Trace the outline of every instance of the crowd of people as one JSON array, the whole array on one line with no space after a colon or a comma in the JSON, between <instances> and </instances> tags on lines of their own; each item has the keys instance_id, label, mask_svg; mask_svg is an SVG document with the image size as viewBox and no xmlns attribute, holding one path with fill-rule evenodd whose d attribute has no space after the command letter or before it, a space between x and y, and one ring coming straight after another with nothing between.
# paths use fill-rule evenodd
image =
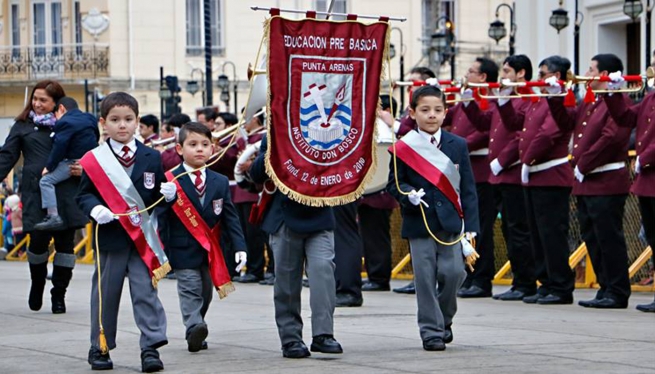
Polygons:
<instances>
[{"instance_id":1,"label":"crowd of people","mask_svg":"<svg viewBox=\"0 0 655 374\"><path fill-rule=\"evenodd\" d=\"M624 84L622 60L610 53L592 57L586 76L610 78L589 81L584 101L572 103L562 85L571 64L565 57L549 56L538 64L539 92L520 84L533 80L532 61L525 55L508 56L500 67L488 58L478 57L465 74L467 85L453 105L431 70L422 66L411 71L410 105L399 112L394 98L381 95L377 133L398 137L387 185L363 196L358 201L337 207L308 207L275 190L266 171L267 133L263 110L237 128L238 116L208 108L197 113L195 122L186 114L176 114L161 123L155 115L139 116L139 103L127 93L113 92L102 101L99 119L82 112L57 81L38 81L0 151L0 181L23 158L19 195L8 196L3 210L14 242L26 233L32 237L27 252L31 281L28 303L30 310L40 311L45 288L50 240L55 244L51 295L52 313L66 313L65 296L76 260L73 252L75 231L91 221L98 227L98 256L92 285L89 363L94 371L114 368L108 351L116 347L118 306L124 280L129 280L136 323L140 330L142 371L151 372L164 369L157 349L167 344L165 312L157 295L156 282L174 272L189 352L206 351L209 329L205 318L215 288L221 298L233 290L232 282L274 285L275 316L284 358L304 358L315 352L337 354L344 351L334 336L334 307L362 307L362 292L389 291L392 265L391 212L400 207L402 218L401 236L409 241L414 280L395 292L417 294L419 333L425 350L442 351L453 339L453 324L458 298L485 298L545 305L573 303L574 274L568 263L569 198L575 195L582 239L587 247L600 288L593 299L578 301L579 306L597 309L626 308L631 292L623 216L628 193L637 195L647 243L655 248L655 144L650 126L655 109L652 93L634 106L624 94L612 92ZM499 212L513 276L511 289L494 295L494 226ZM310 287L312 343L309 349L303 342L300 296L303 285ZM631 181L628 158L629 138L634 128L636 132L635 178ZM479 260L467 270L465 263L475 241ZM636 307L643 312L655 312L655 302ZM474 87L499 81L503 83L493 90ZM362 282L362 256L369 279Z\"/></svg>"}]
</instances>

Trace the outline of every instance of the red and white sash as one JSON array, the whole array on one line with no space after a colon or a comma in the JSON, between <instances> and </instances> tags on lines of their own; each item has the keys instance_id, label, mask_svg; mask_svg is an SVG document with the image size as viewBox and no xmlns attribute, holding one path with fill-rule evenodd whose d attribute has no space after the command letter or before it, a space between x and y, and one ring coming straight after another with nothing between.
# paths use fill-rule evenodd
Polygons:
<instances>
[{"instance_id":1,"label":"red and white sash","mask_svg":"<svg viewBox=\"0 0 655 374\"><path fill-rule=\"evenodd\" d=\"M460 218L464 217L460 199L460 175L454 163L439 149L432 144L420 134L416 131L411 131L400 140L395 143L396 156L441 191L453 205L459 214ZM393 153L393 146L388 149Z\"/></svg>"},{"instance_id":2,"label":"red and white sash","mask_svg":"<svg viewBox=\"0 0 655 374\"><path fill-rule=\"evenodd\" d=\"M221 234L220 227L220 222L211 230L193 205L177 180L172 180L176 177L169 170L166 174L168 181L176 184L177 188L177 198L171 207L185 227L204 249L208 252L209 270L211 279L221 299L225 297L231 292L235 290L226 266L219 240Z\"/></svg>"},{"instance_id":3,"label":"red and white sash","mask_svg":"<svg viewBox=\"0 0 655 374\"><path fill-rule=\"evenodd\" d=\"M116 158L108 144L104 144L85 154L80 163L111 211L116 214L122 214L144 210L146 206L126 171ZM119 221L135 244L137 251L149 270L152 277L153 286L156 287L158 281L164 277L171 269L170 265L155 227L157 219L152 219L146 210L138 214L119 217Z\"/></svg>"}]
</instances>

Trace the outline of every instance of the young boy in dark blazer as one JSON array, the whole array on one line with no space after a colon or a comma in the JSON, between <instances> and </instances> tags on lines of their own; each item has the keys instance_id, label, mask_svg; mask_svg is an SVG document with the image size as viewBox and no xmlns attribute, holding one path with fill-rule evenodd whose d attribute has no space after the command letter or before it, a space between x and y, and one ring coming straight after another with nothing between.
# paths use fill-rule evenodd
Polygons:
<instances>
[{"instance_id":1,"label":"young boy in dark blazer","mask_svg":"<svg viewBox=\"0 0 655 374\"><path fill-rule=\"evenodd\" d=\"M441 130L446 111L445 97L442 91L433 86L425 86L414 91L410 107L410 116L418 123L418 129L408 133L391 148L397 161L391 160L389 180L387 189L400 203L403 217L402 236L409 239L418 306L418 322L424 350L441 351L453 338L451 324L457 308L456 294L466 276L462 251L470 250L470 244L461 236L473 237L479 230L478 206L475 182L470 164L466 141L462 138Z\"/></svg>"},{"instance_id":2,"label":"young boy in dark blazer","mask_svg":"<svg viewBox=\"0 0 655 374\"><path fill-rule=\"evenodd\" d=\"M165 313L157 294L156 283L171 269L158 237L153 220L145 209L162 197L159 186L165 179L159 152L143 145L133 137L139 122L137 101L128 93L116 92L109 95L102 101L100 123L109 136L107 142L87 153L80 161L84 170L76 200L82 211L94 219L98 227L99 262L92 280L91 307L91 344L88 361L93 370L106 370L114 368L108 351L116 347L117 322L121 295L125 278L129 281L135 321L141 333L140 344L143 373L163 370L163 364L159 357L158 348L167 344ZM98 274L100 274L101 299L98 290ZM98 312L101 300L102 315Z\"/></svg>"},{"instance_id":3,"label":"young boy in dark blazer","mask_svg":"<svg viewBox=\"0 0 655 374\"><path fill-rule=\"evenodd\" d=\"M189 352L197 352L208 347L205 340L208 334L208 328L204 319L210 303L214 286L222 299L234 289L223 258L220 241L222 235L227 235L236 251L235 262L239 264L235 271L239 272L246 262L246 246L238 216L230 197L229 180L223 175L212 171L206 168L206 162L213 153L212 135L207 127L199 123L192 122L182 126L178 136L177 151L185 161L179 166L165 174L169 182L162 184L162 192L170 204L158 210L160 222L160 233L172 266L175 271L181 312L186 329L186 338ZM175 179L183 173L188 173Z\"/></svg>"}]
</instances>

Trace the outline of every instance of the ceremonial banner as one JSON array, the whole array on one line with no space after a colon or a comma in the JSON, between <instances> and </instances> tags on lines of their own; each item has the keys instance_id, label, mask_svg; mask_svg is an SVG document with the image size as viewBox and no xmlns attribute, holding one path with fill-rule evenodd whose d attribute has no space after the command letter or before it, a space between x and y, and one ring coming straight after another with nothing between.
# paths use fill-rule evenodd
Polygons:
<instances>
[{"instance_id":1,"label":"ceremonial banner","mask_svg":"<svg viewBox=\"0 0 655 374\"><path fill-rule=\"evenodd\" d=\"M268 20L268 77L269 81L268 126L268 152L266 156L267 172L280 190L294 200L312 206L334 206L354 201L363 193L366 182L373 176L376 166L374 136L383 58L388 53L387 38L389 27L387 21L365 24L354 21L333 22L312 19L292 20L274 16Z\"/></svg>"}]
</instances>

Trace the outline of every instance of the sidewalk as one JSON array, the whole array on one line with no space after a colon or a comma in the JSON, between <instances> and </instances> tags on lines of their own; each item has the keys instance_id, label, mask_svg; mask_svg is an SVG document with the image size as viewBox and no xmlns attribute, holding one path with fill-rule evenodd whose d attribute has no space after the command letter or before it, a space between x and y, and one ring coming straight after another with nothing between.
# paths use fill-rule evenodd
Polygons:
<instances>
[{"instance_id":1,"label":"sidewalk","mask_svg":"<svg viewBox=\"0 0 655 374\"><path fill-rule=\"evenodd\" d=\"M416 303L414 297L390 292L366 293L363 308L338 308L335 314L335 335L344 348L344 355L313 354L309 359L293 360L282 358L273 312L272 287L249 284L236 284L237 291L220 302L216 296L207 316L210 331L208 351L192 354L187 351L174 280L164 280L159 284L160 296L167 312L169 344L160 350L166 373L432 373L439 372L458 373L655 373L655 315L636 311L635 304L652 302L653 294L633 293L628 310L591 310L576 306L542 306L488 299L459 300L459 310L453 326L454 341L445 352L427 352L422 350L416 322ZM77 265L67 298L67 314L51 315L48 288L44 297L44 307L39 313L28 310L27 299L30 284L27 264L0 261L0 373L91 373L86 358L89 346L89 293L93 266ZM129 290L126 282L119 320L118 348L111 352L115 373L140 373L139 334L134 323L129 301ZM303 293L304 336L307 344L311 343L310 315L307 288ZM576 300L592 298L595 290L579 290L574 293ZM406 282L394 281L393 287ZM507 287L495 287L497 293Z\"/></svg>"}]
</instances>

